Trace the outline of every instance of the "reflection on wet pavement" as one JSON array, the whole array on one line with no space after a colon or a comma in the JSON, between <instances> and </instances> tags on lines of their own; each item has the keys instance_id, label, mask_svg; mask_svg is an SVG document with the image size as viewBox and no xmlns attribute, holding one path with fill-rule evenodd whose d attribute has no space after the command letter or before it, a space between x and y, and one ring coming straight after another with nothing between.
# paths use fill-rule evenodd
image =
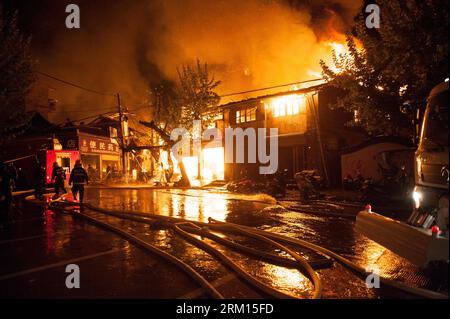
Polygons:
<instances>
[{"instance_id":1,"label":"reflection on wet pavement","mask_svg":"<svg viewBox=\"0 0 450 319\"><path fill-rule=\"evenodd\" d=\"M108 209L139 211L205 222L211 217L218 220L250 226L296 238L304 239L332 250L366 268L378 269L383 276L404 282L413 286L448 291L448 274L446 282L437 282L431 273L426 273L388 250L354 231L353 220L346 218L318 216L305 213L290 211L276 205L273 199L267 196L248 196L197 190L105 189L90 188L86 197L91 204ZM231 257L256 277L277 288L306 298L312 287L309 279L295 269L289 269L244 257L210 241L215 247ZM332 268L317 270L324 283L325 298L358 298L395 297L399 294L388 289L367 289L363 280L336 263ZM205 253L181 240L168 230L145 229L142 234L148 236L159 247L169 250L184 260L189 260L204 271L214 273L213 269L219 267L217 262ZM345 208L335 205L335 213L342 212ZM323 205L316 208L323 209Z\"/></svg>"}]
</instances>

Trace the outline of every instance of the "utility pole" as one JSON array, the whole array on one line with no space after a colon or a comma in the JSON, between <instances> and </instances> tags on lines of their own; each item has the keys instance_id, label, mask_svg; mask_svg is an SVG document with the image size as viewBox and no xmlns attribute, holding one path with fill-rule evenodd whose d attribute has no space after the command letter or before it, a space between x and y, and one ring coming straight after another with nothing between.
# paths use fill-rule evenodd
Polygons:
<instances>
[{"instance_id":1,"label":"utility pole","mask_svg":"<svg viewBox=\"0 0 450 319\"><path fill-rule=\"evenodd\" d=\"M326 186L329 186L329 182L330 183L327 169L326 164L323 147L319 122L318 115L316 112L316 106L314 100L314 96L318 94L317 92L313 94L312 93L311 99L312 103L308 103L312 111L316 129L316 136L320 154L323 172L324 172L326 182Z\"/></svg>"},{"instance_id":2,"label":"utility pole","mask_svg":"<svg viewBox=\"0 0 450 319\"><path fill-rule=\"evenodd\" d=\"M117 98L118 108L119 117L119 121L118 134L119 144L121 151L122 170L122 174L125 178L126 180L126 171L127 173L126 167L125 148L125 144L123 130L122 126L123 116L121 104L120 94L118 93L116 94Z\"/></svg>"}]
</instances>

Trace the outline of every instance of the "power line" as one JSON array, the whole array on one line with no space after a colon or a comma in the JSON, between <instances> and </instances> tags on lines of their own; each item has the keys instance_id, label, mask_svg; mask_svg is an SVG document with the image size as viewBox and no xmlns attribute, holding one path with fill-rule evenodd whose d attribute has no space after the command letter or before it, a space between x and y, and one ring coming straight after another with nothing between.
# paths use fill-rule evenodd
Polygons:
<instances>
[{"instance_id":1,"label":"power line","mask_svg":"<svg viewBox=\"0 0 450 319\"><path fill-rule=\"evenodd\" d=\"M100 95L107 96L114 96L116 95L112 93L102 92L92 89L73 83L66 80L61 79L52 75L40 71L36 71L36 73L55 80L65 84L68 85L75 87L82 90L88 91L88 92Z\"/></svg>"},{"instance_id":2,"label":"power line","mask_svg":"<svg viewBox=\"0 0 450 319\"><path fill-rule=\"evenodd\" d=\"M86 117L79 119L75 119L70 121L77 122L82 121L84 120L93 118L104 115L110 115L119 113L115 109L115 108L104 109L106 110L113 110L108 112L99 113ZM123 112L126 114L130 112L133 112L143 108L146 106L142 106L138 105L139 106L135 106L135 108L126 112ZM59 124L64 124L64 122L63 122ZM51 113L55 113L57 112L53 112Z\"/></svg>"},{"instance_id":3,"label":"power line","mask_svg":"<svg viewBox=\"0 0 450 319\"><path fill-rule=\"evenodd\" d=\"M243 91L241 92L231 93L219 96L222 97L220 98L230 96L243 94L266 90L271 89L283 87L293 85L319 81L323 80L325 79L321 78L319 79L315 79L302 81L279 85L268 87L251 90Z\"/></svg>"},{"instance_id":4,"label":"power line","mask_svg":"<svg viewBox=\"0 0 450 319\"><path fill-rule=\"evenodd\" d=\"M74 110L68 109L70 110L54 111L50 111L48 112L53 114L58 113L64 113L62 114L71 113L86 113L94 111L92 110ZM107 108L95 109L95 111L112 111L117 109L114 107L109 107L111 108Z\"/></svg>"},{"instance_id":5,"label":"power line","mask_svg":"<svg viewBox=\"0 0 450 319\"><path fill-rule=\"evenodd\" d=\"M93 118L100 116L105 115L116 113L118 113L115 111L110 111L112 112L108 112L100 113L90 116L79 119L71 120L73 122L77 122ZM56 125L61 125L65 123L66 122L61 122L58 124Z\"/></svg>"}]
</instances>

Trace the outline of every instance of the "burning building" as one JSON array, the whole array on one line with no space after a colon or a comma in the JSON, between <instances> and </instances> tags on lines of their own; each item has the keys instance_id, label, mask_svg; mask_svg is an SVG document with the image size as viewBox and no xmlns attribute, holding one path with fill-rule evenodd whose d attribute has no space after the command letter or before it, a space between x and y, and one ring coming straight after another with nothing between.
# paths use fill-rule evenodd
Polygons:
<instances>
[{"instance_id":1,"label":"burning building","mask_svg":"<svg viewBox=\"0 0 450 319\"><path fill-rule=\"evenodd\" d=\"M222 123L216 125L223 128L254 128L256 132L258 128L266 128L266 135L270 128L278 128L278 170L286 172L291 179L299 171L310 169L317 169L327 180L330 185L339 185L341 180L340 171L340 151L343 147L354 144L364 139L365 135L361 130L344 126L346 122L352 119L352 115L339 110L333 110L329 107L334 104L339 93L325 85L316 85L311 87L266 95L225 104L221 106L223 117ZM247 139L244 148L244 163L223 163L225 180L230 180L244 177L257 178L259 174L258 167L265 164L257 162L252 164L249 160L249 148ZM233 148L234 154L237 148Z\"/></svg>"}]
</instances>

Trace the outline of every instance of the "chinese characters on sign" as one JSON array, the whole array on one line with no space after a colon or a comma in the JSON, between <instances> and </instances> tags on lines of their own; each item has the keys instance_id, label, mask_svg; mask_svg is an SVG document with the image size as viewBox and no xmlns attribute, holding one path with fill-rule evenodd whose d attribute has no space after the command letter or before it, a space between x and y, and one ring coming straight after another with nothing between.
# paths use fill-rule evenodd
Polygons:
<instances>
[{"instance_id":1,"label":"chinese characters on sign","mask_svg":"<svg viewBox=\"0 0 450 319\"><path fill-rule=\"evenodd\" d=\"M96 138L87 138L83 137L81 138L80 139L80 151L88 153L114 154L119 153L119 149L118 145L112 143L108 140L104 140Z\"/></svg>"}]
</instances>

